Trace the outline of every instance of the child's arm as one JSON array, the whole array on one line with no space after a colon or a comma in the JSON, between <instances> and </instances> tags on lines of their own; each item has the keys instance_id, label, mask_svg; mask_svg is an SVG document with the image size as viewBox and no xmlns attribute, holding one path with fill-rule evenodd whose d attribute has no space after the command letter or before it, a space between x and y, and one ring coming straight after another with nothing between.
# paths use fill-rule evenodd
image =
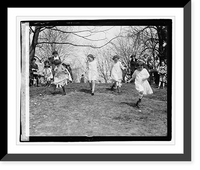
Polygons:
<instances>
[{"instance_id":1,"label":"child's arm","mask_svg":"<svg viewBox=\"0 0 200 170\"><path fill-rule=\"evenodd\" d=\"M132 78L127 81L129 83L136 78L132 77L130 77Z\"/></svg>"},{"instance_id":2,"label":"child's arm","mask_svg":"<svg viewBox=\"0 0 200 170\"><path fill-rule=\"evenodd\" d=\"M136 73L134 72L131 78L132 79L130 79L126 82L130 83L133 79L134 80L136 76Z\"/></svg>"},{"instance_id":3,"label":"child's arm","mask_svg":"<svg viewBox=\"0 0 200 170\"><path fill-rule=\"evenodd\" d=\"M127 69L123 66L121 62L120 63L120 68L123 70Z\"/></svg>"}]
</instances>

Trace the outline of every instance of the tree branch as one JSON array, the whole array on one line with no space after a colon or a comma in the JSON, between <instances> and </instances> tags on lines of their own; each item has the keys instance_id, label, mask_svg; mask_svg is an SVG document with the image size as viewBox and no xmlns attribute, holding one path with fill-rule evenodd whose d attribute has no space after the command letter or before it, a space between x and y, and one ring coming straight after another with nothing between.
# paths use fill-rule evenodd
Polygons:
<instances>
[{"instance_id":1,"label":"tree branch","mask_svg":"<svg viewBox=\"0 0 200 170\"><path fill-rule=\"evenodd\" d=\"M78 47L84 47L97 48L101 48L107 45L113 41L115 39L119 37L120 36L117 36L111 39L107 42L104 44L100 46L96 46L87 44L88 45L80 44L76 44L68 42L49 42L43 41L37 43L39 44L61 44L70 45Z\"/></svg>"},{"instance_id":2,"label":"tree branch","mask_svg":"<svg viewBox=\"0 0 200 170\"><path fill-rule=\"evenodd\" d=\"M106 38L102 39L98 39L96 40L88 38L85 37L87 36L82 36L75 33L71 33L74 35L87 40L92 41L99 41L106 40Z\"/></svg>"},{"instance_id":3,"label":"tree branch","mask_svg":"<svg viewBox=\"0 0 200 170\"><path fill-rule=\"evenodd\" d=\"M144 48L140 53L140 56L143 54L141 53L145 53L143 52L149 49L152 50L152 48L148 47ZM159 50L155 48L153 49L158 52L159 52Z\"/></svg>"},{"instance_id":4,"label":"tree branch","mask_svg":"<svg viewBox=\"0 0 200 170\"><path fill-rule=\"evenodd\" d=\"M31 32L35 33L35 31L33 30L31 26L28 28L30 28Z\"/></svg>"},{"instance_id":5,"label":"tree branch","mask_svg":"<svg viewBox=\"0 0 200 170\"><path fill-rule=\"evenodd\" d=\"M81 30L77 31L64 31L57 28L48 28L55 31L59 31L63 33L69 33L67 34L74 33L76 34L77 33L87 32L92 33L98 33L107 31L113 28L115 26L111 26L113 27L104 30L96 31L92 31L96 29Z\"/></svg>"},{"instance_id":6,"label":"tree branch","mask_svg":"<svg viewBox=\"0 0 200 170\"><path fill-rule=\"evenodd\" d=\"M85 38L93 35L91 35L92 33L97 33L98 33L107 31L113 28L113 27L103 30L97 31L86 30L76 31L64 31L57 28L52 28L50 29L56 31L66 34L72 34L81 38L91 41L101 41L106 39L107 38L102 39L98 39L96 40L88 38ZM90 35L85 36L78 35L77 33L82 33L83 32L90 32L91 33Z\"/></svg>"}]
</instances>

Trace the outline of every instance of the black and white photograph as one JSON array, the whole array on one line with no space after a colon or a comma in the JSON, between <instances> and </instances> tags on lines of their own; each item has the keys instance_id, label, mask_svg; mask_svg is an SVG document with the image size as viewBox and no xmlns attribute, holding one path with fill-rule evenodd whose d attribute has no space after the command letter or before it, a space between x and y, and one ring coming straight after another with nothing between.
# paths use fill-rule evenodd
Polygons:
<instances>
[{"instance_id":1,"label":"black and white photograph","mask_svg":"<svg viewBox=\"0 0 200 170\"><path fill-rule=\"evenodd\" d=\"M21 66L22 68L21 77L21 133L20 140L23 141L90 141L150 141L170 141L172 129L171 124L171 100L172 46L172 20L168 19L154 19L122 20L61 20L21 21Z\"/></svg>"},{"instance_id":2,"label":"black and white photograph","mask_svg":"<svg viewBox=\"0 0 200 170\"><path fill-rule=\"evenodd\" d=\"M187 3L181 2L178 6L167 3L156 8L152 4L148 6L144 4L140 6L115 8L53 7L31 7L7 8L7 57L8 67L7 114L3 114L2 123L4 145L2 145L1 161L51 161L128 161L191 161L191 77L191 1Z\"/></svg>"}]
</instances>

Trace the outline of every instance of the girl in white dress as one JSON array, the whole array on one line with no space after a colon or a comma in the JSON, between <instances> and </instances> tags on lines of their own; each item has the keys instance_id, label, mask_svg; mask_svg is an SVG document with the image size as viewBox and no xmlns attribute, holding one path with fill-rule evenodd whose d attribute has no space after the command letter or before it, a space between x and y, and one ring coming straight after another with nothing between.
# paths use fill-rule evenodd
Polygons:
<instances>
[{"instance_id":1,"label":"girl in white dress","mask_svg":"<svg viewBox=\"0 0 200 170\"><path fill-rule=\"evenodd\" d=\"M48 61L45 61L44 63L44 67L43 71L44 79L46 83L47 86L50 86L51 82L51 81L53 78L52 70Z\"/></svg>"},{"instance_id":2,"label":"girl in white dress","mask_svg":"<svg viewBox=\"0 0 200 170\"><path fill-rule=\"evenodd\" d=\"M98 76L97 62L95 58L92 54L89 54L87 57L87 65L88 79L90 86L91 91L91 95L94 95L95 87L95 81L97 80Z\"/></svg>"},{"instance_id":3,"label":"girl in white dress","mask_svg":"<svg viewBox=\"0 0 200 170\"><path fill-rule=\"evenodd\" d=\"M116 87L119 93L120 91L120 89L122 85L123 74L122 70L126 69L125 68L121 63L119 60L119 56L115 55L116 56L113 56L114 63L111 69L111 79L113 82L113 86L112 84L111 90L112 90Z\"/></svg>"},{"instance_id":4,"label":"girl in white dress","mask_svg":"<svg viewBox=\"0 0 200 170\"><path fill-rule=\"evenodd\" d=\"M130 81L135 80L135 87L139 94L139 98L137 102L136 103L136 107L140 108L139 107L139 104L141 101L144 95L152 94L153 92L151 87L147 79L148 79L150 75L149 75L148 71L144 68L143 69L143 64L144 64L142 60L139 60L137 65L137 69L134 72L131 79L127 82L132 82Z\"/></svg>"}]
</instances>

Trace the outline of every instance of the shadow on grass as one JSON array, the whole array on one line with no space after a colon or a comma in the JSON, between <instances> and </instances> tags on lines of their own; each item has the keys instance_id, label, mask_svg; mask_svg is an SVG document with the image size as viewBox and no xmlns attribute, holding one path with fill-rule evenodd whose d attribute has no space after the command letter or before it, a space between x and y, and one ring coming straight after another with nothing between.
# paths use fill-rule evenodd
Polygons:
<instances>
[{"instance_id":1,"label":"shadow on grass","mask_svg":"<svg viewBox=\"0 0 200 170\"><path fill-rule=\"evenodd\" d=\"M30 87L30 97L33 97L43 95L52 95L52 87L46 87L43 86L39 87Z\"/></svg>"},{"instance_id":2,"label":"shadow on grass","mask_svg":"<svg viewBox=\"0 0 200 170\"><path fill-rule=\"evenodd\" d=\"M91 90L87 89L81 89L78 91L91 94Z\"/></svg>"},{"instance_id":3,"label":"shadow on grass","mask_svg":"<svg viewBox=\"0 0 200 170\"><path fill-rule=\"evenodd\" d=\"M112 91L110 92L116 91L110 88L106 88L105 90L108 91Z\"/></svg>"},{"instance_id":4,"label":"shadow on grass","mask_svg":"<svg viewBox=\"0 0 200 170\"><path fill-rule=\"evenodd\" d=\"M119 104L128 105L132 107L136 107L136 104L134 103L122 102Z\"/></svg>"},{"instance_id":5,"label":"shadow on grass","mask_svg":"<svg viewBox=\"0 0 200 170\"><path fill-rule=\"evenodd\" d=\"M53 95L57 95L60 94L58 95L63 94L63 91L59 90L58 90L54 91L49 92Z\"/></svg>"}]
</instances>

